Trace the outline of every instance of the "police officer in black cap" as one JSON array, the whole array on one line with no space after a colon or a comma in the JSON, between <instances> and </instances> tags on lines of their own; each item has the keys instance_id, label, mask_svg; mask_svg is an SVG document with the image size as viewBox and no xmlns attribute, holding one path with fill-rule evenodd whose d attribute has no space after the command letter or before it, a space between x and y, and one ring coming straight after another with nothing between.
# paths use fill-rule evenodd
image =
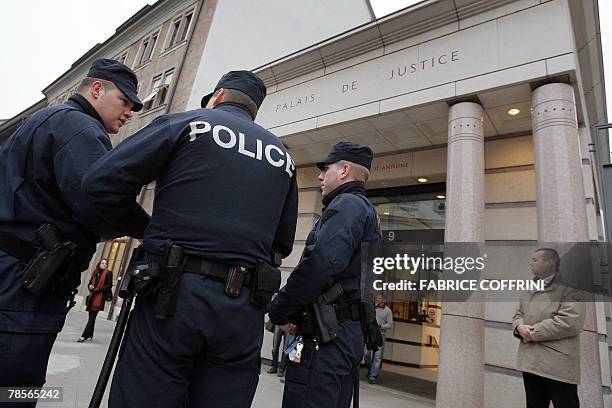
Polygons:
<instances>
[{"instance_id":1,"label":"police officer in black cap","mask_svg":"<svg viewBox=\"0 0 612 408\"><path fill-rule=\"evenodd\" d=\"M156 181L156 194L151 221L145 232L146 266L138 276L153 276L154 286L140 286L111 386L109 407L177 407L188 406L250 407L258 380L266 303L280 285L280 272L271 265L292 252L297 216L297 189L295 164L279 138L253 122L266 94L265 84L250 71L232 71L223 76L212 93L202 98L202 109L162 116L126 140L91 168L85 179L84 188L103 218L112 223L130 222L131 213L123 209L132 202L144 184Z\"/></svg>"},{"instance_id":2,"label":"police officer in black cap","mask_svg":"<svg viewBox=\"0 0 612 408\"><path fill-rule=\"evenodd\" d=\"M369 147L348 142L338 142L327 157L316 165L321 171L319 177L324 207L322 215L307 238L301 258L285 285L271 303L270 320L288 332L297 334L295 343L290 346L289 359L286 370L282 407L350 407L353 385L364 350L364 335L362 331L360 307L361 242L377 241L381 238L378 220L373 206L366 197L365 182L368 178L373 154ZM333 306L331 311L338 326L331 332L335 334L334 340L323 340L321 327L317 327L317 318L312 311L313 304L324 293L326 297L326 303Z\"/></svg>"},{"instance_id":3,"label":"police officer in black cap","mask_svg":"<svg viewBox=\"0 0 612 408\"><path fill-rule=\"evenodd\" d=\"M127 223L111 225L95 216L95 211L82 194L81 183L86 170L112 147L108 133L116 133L142 105L136 93L137 79L133 71L117 61L101 59L94 62L78 90L66 103L42 109L26 121L0 148L0 233L0 386L40 386L44 385L48 358L57 333L62 329L67 311L71 307L75 289L79 283L81 271L86 269L101 237L110 238L128 234L138 238L149 220L147 214L134 203L125 208L134 215ZM61 242L72 242L76 247L74 255L65 259L55 270L35 261L37 253L41 254L45 236L49 238L49 231L53 231ZM36 287L24 285L24 271L30 271L36 279ZM42 235L36 231L44 225L47 235ZM46 277L50 278L48 284L43 284Z\"/></svg>"}]
</instances>

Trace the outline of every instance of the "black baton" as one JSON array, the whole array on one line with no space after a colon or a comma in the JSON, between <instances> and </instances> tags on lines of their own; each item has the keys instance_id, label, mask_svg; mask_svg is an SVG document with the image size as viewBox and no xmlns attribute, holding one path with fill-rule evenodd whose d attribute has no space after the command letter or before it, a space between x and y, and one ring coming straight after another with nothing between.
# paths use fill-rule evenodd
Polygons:
<instances>
[{"instance_id":1,"label":"black baton","mask_svg":"<svg viewBox=\"0 0 612 408\"><path fill-rule=\"evenodd\" d=\"M121 309L106 356L88 408L99 408L103 398L104 394L112 369L115 360L120 346L127 323L129 314L133 300L133 297L123 300Z\"/></svg>"},{"instance_id":2,"label":"black baton","mask_svg":"<svg viewBox=\"0 0 612 408\"><path fill-rule=\"evenodd\" d=\"M102 401L109 378L122 341L127 324L128 318L135 295L133 287L131 273L134 262L144 259L144 251L139 247L134 249L129 265L122 279L119 295L123 300L120 312L105 359L88 408L99 408Z\"/></svg>"},{"instance_id":3,"label":"black baton","mask_svg":"<svg viewBox=\"0 0 612 408\"><path fill-rule=\"evenodd\" d=\"M354 377L353 390L353 402L352 407L355 408L359 408L359 393L360 377L360 373L359 368L358 368Z\"/></svg>"}]
</instances>

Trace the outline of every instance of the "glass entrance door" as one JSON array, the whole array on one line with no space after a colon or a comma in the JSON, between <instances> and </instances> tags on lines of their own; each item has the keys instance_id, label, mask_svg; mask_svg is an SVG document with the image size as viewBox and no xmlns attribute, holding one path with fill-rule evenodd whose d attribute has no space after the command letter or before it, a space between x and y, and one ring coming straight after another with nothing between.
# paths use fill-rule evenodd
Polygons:
<instances>
[{"instance_id":1,"label":"glass entrance door","mask_svg":"<svg viewBox=\"0 0 612 408\"><path fill-rule=\"evenodd\" d=\"M384 291L374 295L382 295L392 313L394 324L386 333L382 367L377 383L384 386L435 399L439 349L441 302L427 298L418 293L410 293L402 291ZM445 183L420 186L368 191L368 197L374 205L379 217L384 241L409 243L425 250L436 250L440 247L434 244L444 242L445 206Z\"/></svg>"}]
</instances>

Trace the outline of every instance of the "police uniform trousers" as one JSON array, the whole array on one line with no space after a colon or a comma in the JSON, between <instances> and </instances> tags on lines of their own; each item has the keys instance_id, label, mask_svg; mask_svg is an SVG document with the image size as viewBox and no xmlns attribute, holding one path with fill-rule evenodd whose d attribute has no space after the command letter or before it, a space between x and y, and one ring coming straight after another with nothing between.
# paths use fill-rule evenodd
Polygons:
<instances>
[{"instance_id":1,"label":"police uniform trousers","mask_svg":"<svg viewBox=\"0 0 612 408\"><path fill-rule=\"evenodd\" d=\"M220 407L235 408L250 407L258 383L260 367L260 353L263 337L263 311L249 302L249 289L242 287L239 297L229 297L224 292L224 284L203 275L188 273L182 273L175 314L166 320L155 319L155 296L137 296L135 308L132 312L113 378L109 399L109 408L163 407Z\"/></svg>"},{"instance_id":2,"label":"police uniform trousers","mask_svg":"<svg viewBox=\"0 0 612 408\"><path fill-rule=\"evenodd\" d=\"M62 299L51 294L44 294L40 296L35 296L24 290L21 286L25 264L0 250L0 387L22 386L39 387L43 386L46 381L46 371L50 353L58 332L63 324L65 318L66 310ZM0 407L34 407L36 403L0 403Z\"/></svg>"},{"instance_id":3,"label":"police uniform trousers","mask_svg":"<svg viewBox=\"0 0 612 408\"><path fill-rule=\"evenodd\" d=\"M320 344L318 352L312 345L311 339L306 338L301 360L299 364L287 360L282 408L288 408L348 408L351 403L353 392L353 383L359 372L359 365L363 357L364 339L360 321L344 321L339 324L338 338L331 342Z\"/></svg>"}]
</instances>

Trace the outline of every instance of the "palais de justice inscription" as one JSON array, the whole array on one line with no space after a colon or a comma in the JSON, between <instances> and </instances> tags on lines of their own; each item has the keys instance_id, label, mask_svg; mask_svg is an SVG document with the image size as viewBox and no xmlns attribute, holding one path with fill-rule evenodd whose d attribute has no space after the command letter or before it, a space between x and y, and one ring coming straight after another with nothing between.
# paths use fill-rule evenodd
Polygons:
<instances>
[{"instance_id":1,"label":"palais de justice inscription","mask_svg":"<svg viewBox=\"0 0 612 408\"><path fill-rule=\"evenodd\" d=\"M402 78L408 78L419 72L426 72L437 67L455 63L460 60L460 52L456 49L442 54L412 62L408 62L385 71L387 73L385 77L385 81L394 81ZM307 105L311 105L317 102L317 93L306 93L303 95L287 100L281 101L276 104L275 112L282 112L299 108ZM340 95L349 95L359 90L359 84L357 80L350 79L337 85L337 90Z\"/></svg>"}]
</instances>

